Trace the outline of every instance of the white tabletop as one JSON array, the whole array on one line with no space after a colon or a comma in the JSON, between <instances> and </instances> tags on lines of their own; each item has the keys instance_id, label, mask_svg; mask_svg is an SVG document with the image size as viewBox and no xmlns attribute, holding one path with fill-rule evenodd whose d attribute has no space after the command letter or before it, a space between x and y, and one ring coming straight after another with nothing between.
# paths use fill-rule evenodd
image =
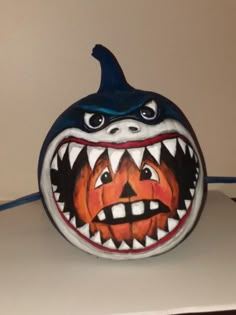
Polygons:
<instances>
[{"instance_id":1,"label":"white tabletop","mask_svg":"<svg viewBox=\"0 0 236 315\"><path fill-rule=\"evenodd\" d=\"M128 261L112 261L94 257L85 253L74 247L63 238L52 225L44 211L41 202L35 202L0 213L0 313L6 315L57 315L92 314L96 315L119 314L129 314L150 315L175 313L182 312L236 309L236 205L229 198L218 192L210 192L201 219L192 233L184 242L171 251L163 255L142 260Z\"/></svg>"}]
</instances>

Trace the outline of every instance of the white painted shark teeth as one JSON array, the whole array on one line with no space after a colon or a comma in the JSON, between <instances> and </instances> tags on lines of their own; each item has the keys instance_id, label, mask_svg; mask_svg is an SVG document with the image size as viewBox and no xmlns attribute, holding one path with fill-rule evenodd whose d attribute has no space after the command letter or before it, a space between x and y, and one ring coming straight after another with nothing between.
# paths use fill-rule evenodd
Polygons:
<instances>
[{"instance_id":1,"label":"white painted shark teeth","mask_svg":"<svg viewBox=\"0 0 236 315\"><path fill-rule=\"evenodd\" d=\"M64 215L69 222L70 219L70 213L69 212L65 212Z\"/></svg>"},{"instance_id":2,"label":"white painted shark teeth","mask_svg":"<svg viewBox=\"0 0 236 315\"><path fill-rule=\"evenodd\" d=\"M108 148L108 153L109 159L113 173L116 173L117 170L121 159L125 151L124 149L118 149Z\"/></svg>"},{"instance_id":3,"label":"white painted shark teeth","mask_svg":"<svg viewBox=\"0 0 236 315\"><path fill-rule=\"evenodd\" d=\"M142 148L137 148L127 149L128 152L134 161L138 168L140 168L143 158L143 155L145 148L141 147Z\"/></svg>"},{"instance_id":4,"label":"white painted shark teeth","mask_svg":"<svg viewBox=\"0 0 236 315\"><path fill-rule=\"evenodd\" d=\"M168 218L168 230L170 233L173 229L174 231L174 228L178 225L179 221L175 219L171 218Z\"/></svg>"},{"instance_id":5,"label":"white painted shark teeth","mask_svg":"<svg viewBox=\"0 0 236 315\"><path fill-rule=\"evenodd\" d=\"M124 241L122 241L118 249L121 250L129 250L130 248L128 244Z\"/></svg>"},{"instance_id":6,"label":"white painted shark teeth","mask_svg":"<svg viewBox=\"0 0 236 315\"><path fill-rule=\"evenodd\" d=\"M101 147L96 147L88 146L87 149L87 153L88 159L91 169L94 169L94 167L98 159L105 150L105 148Z\"/></svg>"},{"instance_id":7,"label":"white painted shark teeth","mask_svg":"<svg viewBox=\"0 0 236 315\"><path fill-rule=\"evenodd\" d=\"M173 157L175 157L176 151L177 139L175 138L173 139L168 139L163 141L163 143L168 150L170 152Z\"/></svg>"},{"instance_id":8,"label":"white painted shark teeth","mask_svg":"<svg viewBox=\"0 0 236 315\"><path fill-rule=\"evenodd\" d=\"M147 147L148 150L153 157L157 162L159 164L160 164L161 154L161 143L157 143Z\"/></svg>"},{"instance_id":9,"label":"white painted shark teeth","mask_svg":"<svg viewBox=\"0 0 236 315\"><path fill-rule=\"evenodd\" d=\"M68 145L68 143L64 143L66 144L63 144L60 148L58 152L60 159L63 160L63 158L67 149Z\"/></svg>"},{"instance_id":10,"label":"white painted shark teeth","mask_svg":"<svg viewBox=\"0 0 236 315\"><path fill-rule=\"evenodd\" d=\"M101 244L101 235L100 231L98 231L94 234L95 235L91 237L91 240L98 244Z\"/></svg>"},{"instance_id":11,"label":"white painted shark teeth","mask_svg":"<svg viewBox=\"0 0 236 315\"><path fill-rule=\"evenodd\" d=\"M193 158L194 153L193 150L189 145L188 147L191 158Z\"/></svg>"},{"instance_id":12,"label":"white painted shark teeth","mask_svg":"<svg viewBox=\"0 0 236 315\"><path fill-rule=\"evenodd\" d=\"M194 196L195 190L195 189L190 188L189 190L192 197Z\"/></svg>"},{"instance_id":13,"label":"white painted shark teeth","mask_svg":"<svg viewBox=\"0 0 236 315\"><path fill-rule=\"evenodd\" d=\"M178 209L177 208L177 213L180 219L182 219L185 215L187 211L186 210Z\"/></svg>"},{"instance_id":14,"label":"white painted shark teeth","mask_svg":"<svg viewBox=\"0 0 236 315\"><path fill-rule=\"evenodd\" d=\"M70 222L74 227L78 227L76 225L76 220L75 216L73 216L70 221Z\"/></svg>"},{"instance_id":15,"label":"white painted shark teeth","mask_svg":"<svg viewBox=\"0 0 236 315\"><path fill-rule=\"evenodd\" d=\"M58 201L60 197L60 193L55 192L54 195L56 201Z\"/></svg>"},{"instance_id":16,"label":"white painted shark teeth","mask_svg":"<svg viewBox=\"0 0 236 315\"><path fill-rule=\"evenodd\" d=\"M152 237L146 236L145 239L145 246L147 247L152 245L156 243L157 241L156 240L151 238Z\"/></svg>"},{"instance_id":17,"label":"white painted shark teeth","mask_svg":"<svg viewBox=\"0 0 236 315\"><path fill-rule=\"evenodd\" d=\"M79 232L88 238L90 238L90 233L89 224L88 223L79 228L78 229Z\"/></svg>"},{"instance_id":18,"label":"white painted shark teeth","mask_svg":"<svg viewBox=\"0 0 236 315\"><path fill-rule=\"evenodd\" d=\"M166 236L166 235L169 233L159 228L157 230L157 239L159 240Z\"/></svg>"},{"instance_id":19,"label":"white painted shark teeth","mask_svg":"<svg viewBox=\"0 0 236 315\"><path fill-rule=\"evenodd\" d=\"M54 157L52 162L51 165L51 169L58 170L58 159L56 154L55 157Z\"/></svg>"},{"instance_id":20,"label":"white painted shark teeth","mask_svg":"<svg viewBox=\"0 0 236 315\"><path fill-rule=\"evenodd\" d=\"M138 241L139 240L134 239L133 238L133 242L132 246L133 244L133 249L141 249L145 247Z\"/></svg>"},{"instance_id":21,"label":"white painted shark teeth","mask_svg":"<svg viewBox=\"0 0 236 315\"><path fill-rule=\"evenodd\" d=\"M75 162L78 156L83 148L83 145L76 143L70 143L69 148L69 158L71 169L72 169Z\"/></svg>"},{"instance_id":22,"label":"white painted shark teeth","mask_svg":"<svg viewBox=\"0 0 236 315\"><path fill-rule=\"evenodd\" d=\"M103 246L104 246L111 249L117 249L112 239L111 238L108 240L104 243L103 242Z\"/></svg>"},{"instance_id":23,"label":"white painted shark teeth","mask_svg":"<svg viewBox=\"0 0 236 315\"><path fill-rule=\"evenodd\" d=\"M191 200L185 200L184 203L185 203L186 209L188 209L191 203Z\"/></svg>"},{"instance_id":24,"label":"white painted shark teeth","mask_svg":"<svg viewBox=\"0 0 236 315\"><path fill-rule=\"evenodd\" d=\"M186 143L180 138L178 138L178 142L182 149L185 154L186 152Z\"/></svg>"},{"instance_id":25,"label":"white painted shark teeth","mask_svg":"<svg viewBox=\"0 0 236 315\"><path fill-rule=\"evenodd\" d=\"M65 206L65 203L63 202L57 202L57 204L59 207L61 211L63 211Z\"/></svg>"}]
</instances>

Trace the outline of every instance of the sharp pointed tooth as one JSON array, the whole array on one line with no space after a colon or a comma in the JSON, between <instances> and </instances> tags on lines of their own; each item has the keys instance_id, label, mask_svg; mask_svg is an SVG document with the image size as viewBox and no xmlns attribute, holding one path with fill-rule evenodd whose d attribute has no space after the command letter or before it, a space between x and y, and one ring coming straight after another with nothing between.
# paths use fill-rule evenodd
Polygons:
<instances>
[{"instance_id":1,"label":"sharp pointed tooth","mask_svg":"<svg viewBox=\"0 0 236 315\"><path fill-rule=\"evenodd\" d=\"M193 181L194 188L196 185L196 181Z\"/></svg>"},{"instance_id":2,"label":"sharp pointed tooth","mask_svg":"<svg viewBox=\"0 0 236 315\"><path fill-rule=\"evenodd\" d=\"M178 225L179 221L175 219L171 218L168 218L168 228L169 232L170 232Z\"/></svg>"},{"instance_id":3,"label":"sharp pointed tooth","mask_svg":"<svg viewBox=\"0 0 236 315\"><path fill-rule=\"evenodd\" d=\"M108 154L111 166L113 173L116 173L117 170L121 159L125 151L126 150L122 150L110 148L108 150Z\"/></svg>"},{"instance_id":4,"label":"sharp pointed tooth","mask_svg":"<svg viewBox=\"0 0 236 315\"><path fill-rule=\"evenodd\" d=\"M155 210L159 208L159 202L155 201L150 201L150 210Z\"/></svg>"},{"instance_id":5,"label":"sharp pointed tooth","mask_svg":"<svg viewBox=\"0 0 236 315\"><path fill-rule=\"evenodd\" d=\"M62 212L64 209L65 203L63 202L58 202L57 204L59 207Z\"/></svg>"},{"instance_id":6,"label":"sharp pointed tooth","mask_svg":"<svg viewBox=\"0 0 236 315\"><path fill-rule=\"evenodd\" d=\"M69 158L71 169L72 169L75 162L79 154L83 148L84 146L80 144L76 143L70 143L69 148Z\"/></svg>"},{"instance_id":7,"label":"sharp pointed tooth","mask_svg":"<svg viewBox=\"0 0 236 315\"><path fill-rule=\"evenodd\" d=\"M195 175L196 180L197 178L198 180L198 176L199 176L197 172Z\"/></svg>"},{"instance_id":8,"label":"sharp pointed tooth","mask_svg":"<svg viewBox=\"0 0 236 315\"><path fill-rule=\"evenodd\" d=\"M157 230L157 239L159 240L166 236L166 235L169 233L159 228Z\"/></svg>"},{"instance_id":9,"label":"sharp pointed tooth","mask_svg":"<svg viewBox=\"0 0 236 315\"><path fill-rule=\"evenodd\" d=\"M126 216L125 205L121 203L113 206L112 205L111 212L112 210L112 215L114 219L118 218L122 218Z\"/></svg>"},{"instance_id":10,"label":"sharp pointed tooth","mask_svg":"<svg viewBox=\"0 0 236 315\"><path fill-rule=\"evenodd\" d=\"M161 143L157 143L147 147L148 150L153 157L158 163L159 164L160 164L161 154Z\"/></svg>"},{"instance_id":11,"label":"sharp pointed tooth","mask_svg":"<svg viewBox=\"0 0 236 315\"><path fill-rule=\"evenodd\" d=\"M128 149L128 151L130 155L134 161L138 168L140 168L142 162L143 156L143 155L145 148L131 148L133 149Z\"/></svg>"},{"instance_id":12,"label":"sharp pointed tooth","mask_svg":"<svg viewBox=\"0 0 236 315\"><path fill-rule=\"evenodd\" d=\"M99 147L92 147L88 146L87 149L88 160L91 168L93 170L94 167L97 161L100 156L105 150L105 148Z\"/></svg>"},{"instance_id":13,"label":"sharp pointed tooth","mask_svg":"<svg viewBox=\"0 0 236 315\"><path fill-rule=\"evenodd\" d=\"M123 240L120 246L119 245L119 250L125 250L130 249L129 245L124 241Z\"/></svg>"},{"instance_id":14,"label":"sharp pointed tooth","mask_svg":"<svg viewBox=\"0 0 236 315\"><path fill-rule=\"evenodd\" d=\"M52 185L52 189L54 193L57 189L57 186L56 185Z\"/></svg>"},{"instance_id":15,"label":"sharp pointed tooth","mask_svg":"<svg viewBox=\"0 0 236 315\"><path fill-rule=\"evenodd\" d=\"M73 216L70 221L70 222L74 227L78 227L76 225L76 220L75 216Z\"/></svg>"},{"instance_id":16,"label":"sharp pointed tooth","mask_svg":"<svg viewBox=\"0 0 236 315\"><path fill-rule=\"evenodd\" d=\"M199 168L196 168L197 173L199 173Z\"/></svg>"},{"instance_id":17,"label":"sharp pointed tooth","mask_svg":"<svg viewBox=\"0 0 236 315\"><path fill-rule=\"evenodd\" d=\"M56 193L55 191L54 196L56 201L58 201L60 197L60 193Z\"/></svg>"},{"instance_id":18,"label":"sharp pointed tooth","mask_svg":"<svg viewBox=\"0 0 236 315\"><path fill-rule=\"evenodd\" d=\"M102 221L106 219L106 218L105 214L103 210L101 210L98 215L97 215L100 221Z\"/></svg>"},{"instance_id":19,"label":"sharp pointed tooth","mask_svg":"<svg viewBox=\"0 0 236 315\"><path fill-rule=\"evenodd\" d=\"M104 243L103 242L103 246L107 247L111 249L117 249L112 239L111 238L108 240Z\"/></svg>"},{"instance_id":20,"label":"sharp pointed tooth","mask_svg":"<svg viewBox=\"0 0 236 315\"><path fill-rule=\"evenodd\" d=\"M56 154L51 164L51 169L58 170L58 158Z\"/></svg>"},{"instance_id":21,"label":"sharp pointed tooth","mask_svg":"<svg viewBox=\"0 0 236 315\"><path fill-rule=\"evenodd\" d=\"M195 191L195 189L190 188L189 191L190 189L190 193L193 198Z\"/></svg>"},{"instance_id":22,"label":"sharp pointed tooth","mask_svg":"<svg viewBox=\"0 0 236 315\"><path fill-rule=\"evenodd\" d=\"M177 212L180 219L181 219L185 216L186 212L186 210L177 209Z\"/></svg>"},{"instance_id":23,"label":"sharp pointed tooth","mask_svg":"<svg viewBox=\"0 0 236 315\"><path fill-rule=\"evenodd\" d=\"M193 150L189 145L188 147L191 158L193 158L193 154L194 154Z\"/></svg>"},{"instance_id":24,"label":"sharp pointed tooth","mask_svg":"<svg viewBox=\"0 0 236 315\"><path fill-rule=\"evenodd\" d=\"M180 138L178 138L178 141L184 153L186 153L186 143Z\"/></svg>"},{"instance_id":25,"label":"sharp pointed tooth","mask_svg":"<svg viewBox=\"0 0 236 315\"><path fill-rule=\"evenodd\" d=\"M197 164L198 160L198 159L196 154L194 154L195 161Z\"/></svg>"},{"instance_id":26,"label":"sharp pointed tooth","mask_svg":"<svg viewBox=\"0 0 236 315\"><path fill-rule=\"evenodd\" d=\"M138 241L139 240L134 239L133 240L133 249L140 249L145 247Z\"/></svg>"},{"instance_id":27,"label":"sharp pointed tooth","mask_svg":"<svg viewBox=\"0 0 236 315\"><path fill-rule=\"evenodd\" d=\"M63 144L60 148L58 153L61 160L63 160L63 158L67 149L68 145L68 143L64 143L66 144Z\"/></svg>"},{"instance_id":28,"label":"sharp pointed tooth","mask_svg":"<svg viewBox=\"0 0 236 315\"><path fill-rule=\"evenodd\" d=\"M175 157L176 151L177 139L166 139L168 140L164 140L163 143L168 150L171 154L174 158Z\"/></svg>"},{"instance_id":29,"label":"sharp pointed tooth","mask_svg":"<svg viewBox=\"0 0 236 315\"><path fill-rule=\"evenodd\" d=\"M91 241L92 239L95 243L100 244L101 244L101 236L100 231L98 231L93 235L95 236L91 237Z\"/></svg>"},{"instance_id":30,"label":"sharp pointed tooth","mask_svg":"<svg viewBox=\"0 0 236 315\"><path fill-rule=\"evenodd\" d=\"M79 228L78 229L79 232L88 238L90 238L90 234L89 225L88 223Z\"/></svg>"},{"instance_id":31,"label":"sharp pointed tooth","mask_svg":"<svg viewBox=\"0 0 236 315\"><path fill-rule=\"evenodd\" d=\"M144 213L144 203L141 201L137 202L133 202L131 205L131 210L133 215L140 215Z\"/></svg>"},{"instance_id":32,"label":"sharp pointed tooth","mask_svg":"<svg viewBox=\"0 0 236 315\"><path fill-rule=\"evenodd\" d=\"M191 203L191 201L190 200L186 200L184 201L186 208L187 209L188 209Z\"/></svg>"},{"instance_id":33,"label":"sharp pointed tooth","mask_svg":"<svg viewBox=\"0 0 236 315\"><path fill-rule=\"evenodd\" d=\"M70 213L69 212L65 212L64 215L67 219L68 221L70 218Z\"/></svg>"},{"instance_id":34,"label":"sharp pointed tooth","mask_svg":"<svg viewBox=\"0 0 236 315\"><path fill-rule=\"evenodd\" d=\"M148 236L146 236L145 239L145 246L147 247L152 245L156 243L157 241L153 239Z\"/></svg>"}]
</instances>

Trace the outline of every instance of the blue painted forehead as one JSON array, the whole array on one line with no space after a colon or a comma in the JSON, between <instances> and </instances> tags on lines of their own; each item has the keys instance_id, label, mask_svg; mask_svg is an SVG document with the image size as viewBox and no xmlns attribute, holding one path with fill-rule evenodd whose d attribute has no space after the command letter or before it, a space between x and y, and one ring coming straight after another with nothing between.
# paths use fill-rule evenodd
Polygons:
<instances>
[{"instance_id":1,"label":"blue painted forehead","mask_svg":"<svg viewBox=\"0 0 236 315\"><path fill-rule=\"evenodd\" d=\"M74 105L85 111L98 112L115 115L124 115L129 113L140 107L148 101L154 97L154 93L135 89L130 85L127 82L123 72L116 58L108 49L101 45L96 45L93 50L92 55L100 62L101 70L101 81L100 86L98 92L90 95L80 100L76 103Z\"/></svg>"}]
</instances>

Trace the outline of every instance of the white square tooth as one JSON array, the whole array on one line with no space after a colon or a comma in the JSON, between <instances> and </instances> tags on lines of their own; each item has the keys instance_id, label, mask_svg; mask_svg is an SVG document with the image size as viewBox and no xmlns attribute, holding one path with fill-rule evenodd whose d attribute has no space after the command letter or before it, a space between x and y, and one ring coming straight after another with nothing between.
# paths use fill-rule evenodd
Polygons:
<instances>
[{"instance_id":1,"label":"white square tooth","mask_svg":"<svg viewBox=\"0 0 236 315\"><path fill-rule=\"evenodd\" d=\"M70 222L75 228L76 226L76 220L75 216L71 218Z\"/></svg>"},{"instance_id":2,"label":"white square tooth","mask_svg":"<svg viewBox=\"0 0 236 315\"><path fill-rule=\"evenodd\" d=\"M124 241L123 240L119 247L119 250L129 250L130 248L128 244Z\"/></svg>"},{"instance_id":3,"label":"white square tooth","mask_svg":"<svg viewBox=\"0 0 236 315\"><path fill-rule=\"evenodd\" d=\"M158 143L151 145L147 147L148 150L153 157L157 162L159 164L160 164L161 156L161 143Z\"/></svg>"},{"instance_id":4,"label":"white square tooth","mask_svg":"<svg viewBox=\"0 0 236 315\"><path fill-rule=\"evenodd\" d=\"M192 197L194 196L195 190L195 189L190 188L189 190Z\"/></svg>"},{"instance_id":5,"label":"white square tooth","mask_svg":"<svg viewBox=\"0 0 236 315\"><path fill-rule=\"evenodd\" d=\"M159 240L166 236L166 235L169 233L159 228L157 230L157 239Z\"/></svg>"},{"instance_id":6,"label":"white square tooth","mask_svg":"<svg viewBox=\"0 0 236 315\"><path fill-rule=\"evenodd\" d=\"M132 243L133 249L140 249L145 247L138 241L139 240L134 239L133 240L133 245Z\"/></svg>"},{"instance_id":7,"label":"white square tooth","mask_svg":"<svg viewBox=\"0 0 236 315\"><path fill-rule=\"evenodd\" d=\"M173 229L174 231L174 228L178 225L179 221L175 219L172 218L168 218L168 229L170 233Z\"/></svg>"},{"instance_id":8,"label":"white square tooth","mask_svg":"<svg viewBox=\"0 0 236 315\"><path fill-rule=\"evenodd\" d=\"M108 240L104 243L103 242L103 246L104 246L111 249L117 249L112 239L111 238Z\"/></svg>"},{"instance_id":9,"label":"white square tooth","mask_svg":"<svg viewBox=\"0 0 236 315\"><path fill-rule=\"evenodd\" d=\"M138 168L140 168L142 162L143 156L143 155L145 148L130 148L132 149L127 149L128 152L132 158Z\"/></svg>"},{"instance_id":10,"label":"white square tooth","mask_svg":"<svg viewBox=\"0 0 236 315\"><path fill-rule=\"evenodd\" d=\"M91 237L91 240L98 244L101 244L101 236L100 231L98 231L93 235L95 236Z\"/></svg>"},{"instance_id":11,"label":"white square tooth","mask_svg":"<svg viewBox=\"0 0 236 315\"><path fill-rule=\"evenodd\" d=\"M82 234L88 238L90 238L90 234L89 225L88 223L79 228L77 230Z\"/></svg>"},{"instance_id":12,"label":"white square tooth","mask_svg":"<svg viewBox=\"0 0 236 315\"><path fill-rule=\"evenodd\" d=\"M148 236L146 236L145 239L145 246L147 247L152 245L158 242L156 240L151 238Z\"/></svg>"},{"instance_id":13,"label":"white square tooth","mask_svg":"<svg viewBox=\"0 0 236 315\"><path fill-rule=\"evenodd\" d=\"M157 201L150 201L150 210L155 210L159 208L159 202Z\"/></svg>"},{"instance_id":14,"label":"white square tooth","mask_svg":"<svg viewBox=\"0 0 236 315\"><path fill-rule=\"evenodd\" d=\"M57 186L56 185L52 185L52 189L54 193L57 189Z\"/></svg>"},{"instance_id":15,"label":"white square tooth","mask_svg":"<svg viewBox=\"0 0 236 315\"><path fill-rule=\"evenodd\" d=\"M63 158L67 149L68 145L68 143L64 143L66 144L63 144L60 148L58 152L60 159L63 160Z\"/></svg>"},{"instance_id":16,"label":"white square tooth","mask_svg":"<svg viewBox=\"0 0 236 315\"><path fill-rule=\"evenodd\" d=\"M180 219L182 219L185 215L187 211L186 210L178 209L177 208L177 213Z\"/></svg>"},{"instance_id":17,"label":"white square tooth","mask_svg":"<svg viewBox=\"0 0 236 315\"><path fill-rule=\"evenodd\" d=\"M133 202L131 205L131 210L133 215L140 215L144 213L144 203L143 201L139 201L137 202Z\"/></svg>"},{"instance_id":18,"label":"white square tooth","mask_svg":"<svg viewBox=\"0 0 236 315\"><path fill-rule=\"evenodd\" d=\"M117 170L121 159L125 151L124 149L118 149L108 148L108 154L110 163L113 173L116 173Z\"/></svg>"},{"instance_id":19,"label":"white square tooth","mask_svg":"<svg viewBox=\"0 0 236 315\"><path fill-rule=\"evenodd\" d=\"M112 210L112 215L114 219L119 218L124 218L126 216L125 205L121 203L113 206L112 205L111 212Z\"/></svg>"},{"instance_id":20,"label":"white square tooth","mask_svg":"<svg viewBox=\"0 0 236 315\"><path fill-rule=\"evenodd\" d=\"M64 206L65 206L64 202L57 202L57 204L59 207L62 212L64 210Z\"/></svg>"},{"instance_id":21,"label":"white square tooth","mask_svg":"<svg viewBox=\"0 0 236 315\"><path fill-rule=\"evenodd\" d=\"M186 143L180 138L178 138L178 141L181 147L183 152L186 153Z\"/></svg>"},{"instance_id":22,"label":"white square tooth","mask_svg":"<svg viewBox=\"0 0 236 315\"><path fill-rule=\"evenodd\" d=\"M190 154L191 158L193 158L194 153L192 148L189 146L188 147Z\"/></svg>"},{"instance_id":23,"label":"white square tooth","mask_svg":"<svg viewBox=\"0 0 236 315\"><path fill-rule=\"evenodd\" d=\"M176 151L177 139L166 139L168 140L164 140L163 143L168 150L171 154L174 158L175 157Z\"/></svg>"},{"instance_id":24,"label":"white square tooth","mask_svg":"<svg viewBox=\"0 0 236 315\"><path fill-rule=\"evenodd\" d=\"M100 221L102 221L106 219L106 218L105 214L103 210L102 210L97 214L99 215L97 215Z\"/></svg>"},{"instance_id":25,"label":"white square tooth","mask_svg":"<svg viewBox=\"0 0 236 315\"><path fill-rule=\"evenodd\" d=\"M71 169L72 169L75 162L77 158L84 146L80 144L76 143L70 143L69 146L69 158Z\"/></svg>"},{"instance_id":26,"label":"white square tooth","mask_svg":"<svg viewBox=\"0 0 236 315\"><path fill-rule=\"evenodd\" d=\"M55 200L58 201L60 197L60 193L55 192L54 195Z\"/></svg>"},{"instance_id":27,"label":"white square tooth","mask_svg":"<svg viewBox=\"0 0 236 315\"><path fill-rule=\"evenodd\" d=\"M191 201L190 200L186 200L184 201L187 211L189 207L191 203Z\"/></svg>"},{"instance_id":28,"label":"white square tooth","mask_svg":"<svg viewBox=\"0 0 236 315\"><path fill-rule=\"evenodd\" d=\"M68 212L64 212L66 213L63 213L67 220L71 219L70 218L70 213Z\"/></svg>"},{"instance_id":29,"label":"white square tooth","mask_svg":"<svg viewBox=\"0 0 236 315\"><path fill-rule=\"evenodd\" d=\"M51 165L51 169L58 170L58 158L56 154L55 157L54 157L52 162Z\"/></svg>"},{"instance_id":30,"label":"white square tooth","mask_svg":"<svg viewBox=\"0 0 236 315\"><path fill-rule=\"evenodd\" d=\"M94 147L88 146L87 149L87 154L89 163L92 170L93 170L96 163L98 159L105 150L105 148L99 147Z\"/></svg>"}]
</instances>

